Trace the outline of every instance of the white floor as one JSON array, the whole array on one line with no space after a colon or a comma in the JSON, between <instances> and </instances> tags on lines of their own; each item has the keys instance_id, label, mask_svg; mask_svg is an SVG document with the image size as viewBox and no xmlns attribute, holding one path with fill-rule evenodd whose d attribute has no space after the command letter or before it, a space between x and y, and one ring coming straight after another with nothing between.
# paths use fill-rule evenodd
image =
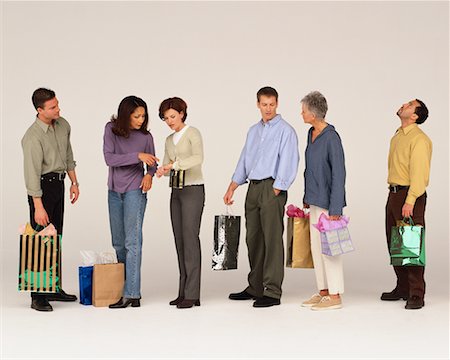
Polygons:
<instances>
[{"instance_id":1,"label":"white floor","mask_svg":"<svg viewBox=\"0 0 450 360\"><path fill-rule=\"evenodd\" d=\"M192 309L180 310L168 305L171 296L167 294L144 298L141 307L113 310L71 303L52 302L55 310L51 313L40 313L30 309L28 294L11 293L3 294L1 359L167 359L171 358L204 359L346 359L350 358L379 359L449 359L449 308L448 297L445 293L427 296L424 309L413 311L404 310L404 301L384 302L378 300L379 293L371 292L345 295L344 309L322 312L315 312L299 306L300 302L308 294L302 293L291 292L283 296L281 306L263 309L252 308L251 301L238 302L228 300L226 292L204 293L201 306Z\"/></svg>"}]
</instances>

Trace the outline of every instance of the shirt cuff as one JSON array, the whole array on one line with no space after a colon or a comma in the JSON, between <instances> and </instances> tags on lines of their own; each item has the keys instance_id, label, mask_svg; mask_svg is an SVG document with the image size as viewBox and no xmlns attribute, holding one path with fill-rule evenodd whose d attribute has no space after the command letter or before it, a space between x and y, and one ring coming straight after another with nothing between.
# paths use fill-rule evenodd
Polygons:
<instances>
[{"instance_id":1,"label":"shirt cuff","mask_svg":"<svg viewBox=\"0 0 450 360\"><path fill-rule=\"evenodd\" d=\"M328 211L329 216L341 216L343 215L343 211L342 207L333 207L331 205Z\"/></svg>"},{"instance_id":2,"label":"shirt cuff","mask_svg":"<svg viewBox=\"0 0 450 360\"><path fill-rule=\"evenodd\" d=\"M290 185L288 182L280 179L276 179L273 184L273 188L281 190L287 191Z\"/></svg>"},{"instance_id":3,"label":"shirt cuff","mask_svg":"<svg viewBox=\"0 0 450 360\"><path fill-rule=\"evenodd\" d=\"M32 197L42 197L43 193L42 190L36 190L38 191L31 190L27 190L27 194Z\"/></svg>"},{"instance_id":4,"label":"shirt cuff","mask_svg":"<svg viewBox=\"0 0 450 360\"><path fill-rule=\"evenodd\" d=\"M67 164L67 171L71 171L75 169L76 167L76 162L74 161L69 161Z\"/></svg>"},{"instance_id":5,"label":"shirt cuff","mask_svg":"<svg viewBox=\"0 0 450 360\"><path fill-rule=\"evenodd\" d=\"M180 168L178 162L179 161L175 161L172 165L172 169L175 170L180 170Z\"/></svg>"},{"instance_id":6,"label":"shirt cuff","mask_svg":"<svg viewBox=\"0 0 450 360\"><path fill-rule=\"evenodd\" d=\"M233 178L231 180L239 185L239 186L245 183L247 183L246 179L239 179L235 177L231 177Z\"/></svg>"},{"instance_id":7,"label":"shirt cuff","mask_svg":"<svg viewBox=\"0 0 450 360\"><path fill-rule=\"evenodd\" d=\"M417 198L414 196L410 194L408 194L406 198L405 203L410 205L414 206Z\"/></svg>"}]
</instances>

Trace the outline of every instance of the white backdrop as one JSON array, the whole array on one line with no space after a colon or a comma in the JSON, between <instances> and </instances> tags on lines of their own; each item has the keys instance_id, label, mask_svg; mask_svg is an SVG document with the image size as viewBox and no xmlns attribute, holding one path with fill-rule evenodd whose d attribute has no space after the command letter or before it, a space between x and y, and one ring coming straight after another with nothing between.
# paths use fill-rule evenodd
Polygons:
<instances>
[{"instance_id":1,"label":"white backdrop","mask_svg":"<svg viewBox=\"0 0 450 360\"><path fill-rule=\"evenodd\" d=\"M101 251L111 249L106 196L107 169L102 154L103 128L123 97L132 94L142 97L149 105L151 131L155 139L157 154L162 159L164 140L171 130L156 117L159 104L166 97L179 96L188 102L188 123L202 131L205 150L204 173L206 184L206 203L201 232L203 259L202 295L226 297L230 291L240 291L245 287L248 268L244 221L240 249L239 270L227 272L210 271L214 215L224 211L222 199L244 143L247 129L259 119L255 93L261 86L271 85L279 91L279 113L297 129L301 156L298 177L289 192L288 203L301 204L303 184L304 152L307 127L300 118L300 99L311 90L321 90L329 102L328 119L341 135L346 155L348 207L344 210L351 218L351 231L357 251L345 257L346 293L390 290L394 285L394 275L389 265L384 232L384 208L387 195L387 156L390 139L400 123L395 114L401 103L417 97L427 104L431 115L422 128L432 140L434 148L427 211L427 292L448 294L448 191L449 175L448 4L443 2L370 3L366 2L195 2L81 3L35 2L7 2L2 5L3 50L1 123L2 175L2 284L4 305L17 297L16 283L18 225L27 221L28 213L22 166L21 138L36 116L30 100L33 89L43 86L54 89L60 102L61 114L70 122L81 195L77 205L66 204L64 247L65 289L77 292L77 267L81 260L78 250L89 249ZM168 299L176 295L178 272L169 215L169 191L167 179L155 179L149 198L144 226L143 273L143 298L162 293ZM313 272L305 270L287 270L283 291L294 293L300 288L314 291ZM242 186L235 194L235 213L242 215L246 186Z\"/></svg>"}]
</instances>

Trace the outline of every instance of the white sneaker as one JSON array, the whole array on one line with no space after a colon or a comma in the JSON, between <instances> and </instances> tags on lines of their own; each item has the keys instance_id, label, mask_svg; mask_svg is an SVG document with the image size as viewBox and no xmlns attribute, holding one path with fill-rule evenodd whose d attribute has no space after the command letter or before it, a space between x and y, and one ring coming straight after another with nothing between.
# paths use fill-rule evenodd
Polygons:
<instances>
[{"instance_id":1,"label":"white sneaker","mask_svg":"<svg viewBox=\"0 0 450 360\"><path fill-rule=\"evenodd\" d=\"M311 296L311 298L303 302L302 302L301 306L304 307L311 307L317 304L321 301L322 297L320 294L315 294Z\"/></svg>"},{"instance_id":2,"label":"white sneaker","mask_svg":"<svg viewBox=\"0 0 450 360\"><path fill-rule=\"evenodd\" d=\"M329 296L324 296L320 301L318 304L312 306L310 310L326 310L337 309L342 308L342 302L340 298L332 298Z\"/></svg>"}]
</instances>

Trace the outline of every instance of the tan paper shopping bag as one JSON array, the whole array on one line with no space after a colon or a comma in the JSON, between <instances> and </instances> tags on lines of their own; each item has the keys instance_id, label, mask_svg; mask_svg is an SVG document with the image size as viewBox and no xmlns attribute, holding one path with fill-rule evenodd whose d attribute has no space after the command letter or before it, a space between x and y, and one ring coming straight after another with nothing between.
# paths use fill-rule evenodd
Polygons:
<instances>
[{"instance_id":1,"label":"tan paper shopping bag","mask_svg":"<svg viewBox=\"0 0 450 360\"><path fill-rule=\"evenodd\" d=\"M92 287L92 304L97 307L105 307L118 301L122 296L124 284L124 263L117 263L113 264L94 264Z\"/></svg>"},{"instance_id":2,"label":"tan paper shopping bag","mask_svg":"<svg viewBox=\"0 0 450 360\"><path fill-rule=\"evenodd\" d=\"M311 251L309 218L289 217L287 227L287 247L286 266L294 268L314 268Z\"/></svg>"}]
</instances>

